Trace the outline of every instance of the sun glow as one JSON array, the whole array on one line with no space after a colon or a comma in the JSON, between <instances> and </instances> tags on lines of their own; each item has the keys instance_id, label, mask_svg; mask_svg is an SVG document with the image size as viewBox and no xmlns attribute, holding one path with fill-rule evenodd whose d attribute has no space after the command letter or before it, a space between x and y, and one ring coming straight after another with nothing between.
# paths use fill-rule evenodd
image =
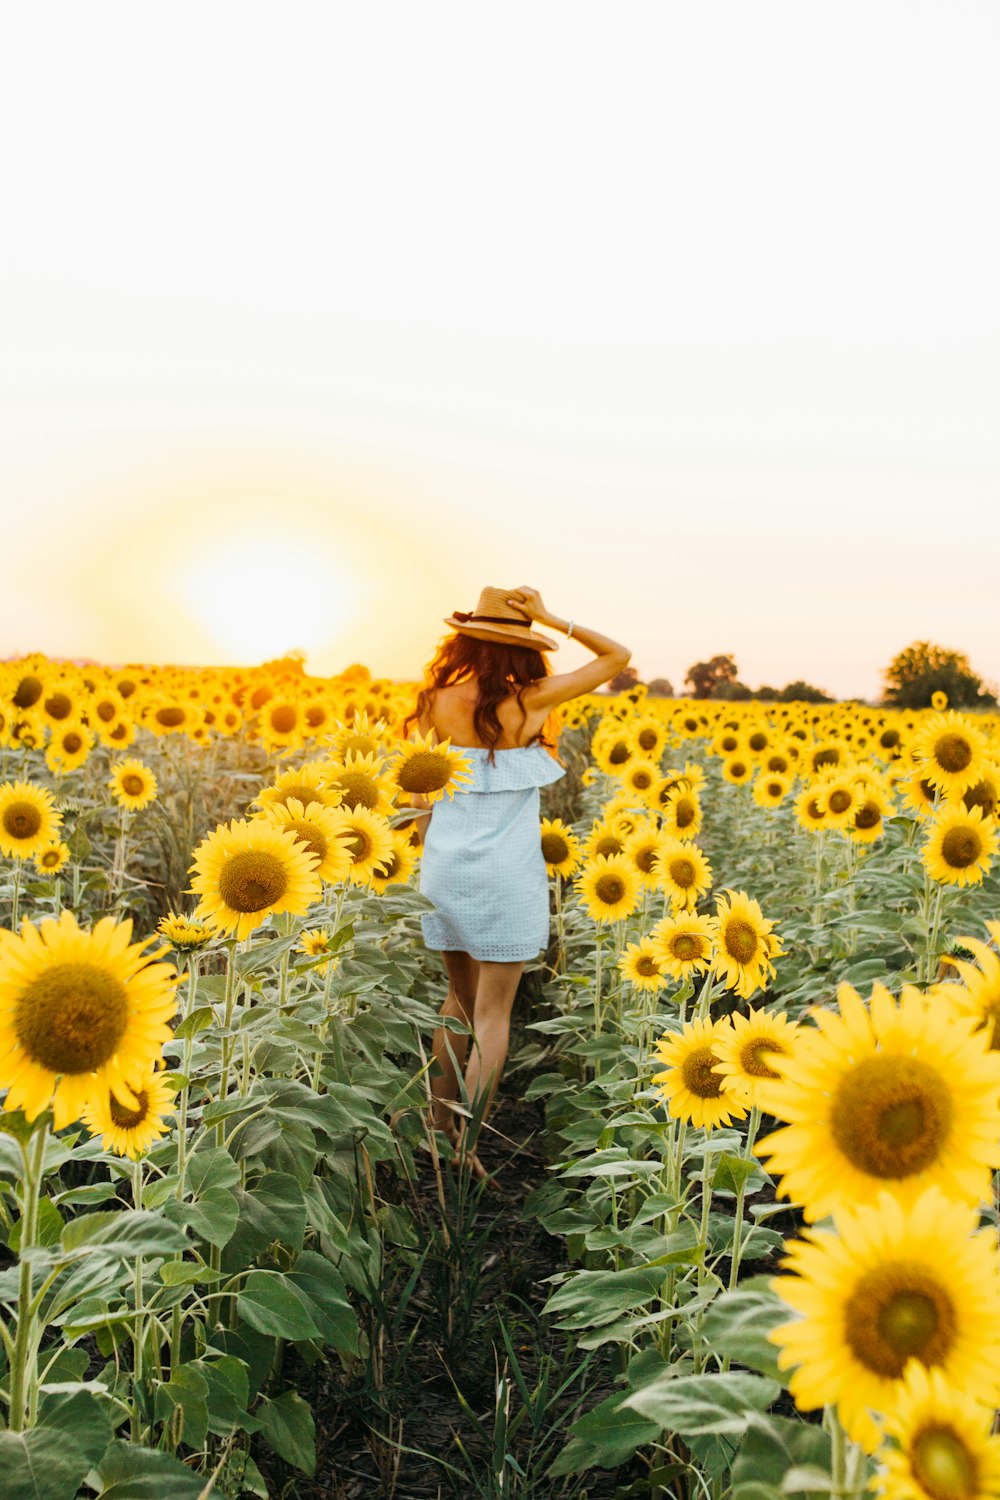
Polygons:
<instances>
[{"instance_id":1,"label":"sun glow","mask_svg":"<svg viewBox=\"0 0 1000 1500\"><path fill-rule=\"evenodd\" d=\"M360 598L360 589L324 547L310 549L300 542L278 539L253 539L221 543L196 559L185 562L174 582L180 601L232 664L252 664L297 648L312 654L331 646L349 625Z\"/></svg>"}]
</instances>

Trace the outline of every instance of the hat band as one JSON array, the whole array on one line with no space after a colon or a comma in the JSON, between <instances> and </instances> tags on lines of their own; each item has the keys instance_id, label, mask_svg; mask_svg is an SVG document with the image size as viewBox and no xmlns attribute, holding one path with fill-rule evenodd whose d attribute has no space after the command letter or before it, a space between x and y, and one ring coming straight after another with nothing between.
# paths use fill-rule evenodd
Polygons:
<instances>
[{"instance_id":1,"label":"hat band","mask_svg":"<svg viewBox=\"0 0 1000 1500\"><path fill-rule=\"evenodd\" d=\"M454 611L452 617L464 623L475 622L501 623L509 625L527 626L530 622L526 620L508 616L500 617L458 611Z\"/></svg>"}]
</instances>

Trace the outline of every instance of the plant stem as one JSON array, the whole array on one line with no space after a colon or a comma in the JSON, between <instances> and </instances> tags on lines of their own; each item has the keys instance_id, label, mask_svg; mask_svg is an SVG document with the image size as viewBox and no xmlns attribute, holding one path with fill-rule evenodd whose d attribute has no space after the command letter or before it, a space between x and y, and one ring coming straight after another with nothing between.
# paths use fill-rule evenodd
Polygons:
<instances>
[{"instance_id":1,"label":"plant stem","mask_svg":"<svg viewBox=\"0 0 1000 1500\"><path fill-rule=\"evenodd\" d=\"M17 1328L10 1364L8 1426L13 1433L24 1430L26 1416L34 1402L34 1386L36 1374L33 1340L32 1285L31 1261L25 1253L34 1248L37 1234L38 1208L48 1131L48 1116L36 1130L30 1144L21 1146L24 1168L24 1191L21 1230Z\"/></svg>"}]
</instances>

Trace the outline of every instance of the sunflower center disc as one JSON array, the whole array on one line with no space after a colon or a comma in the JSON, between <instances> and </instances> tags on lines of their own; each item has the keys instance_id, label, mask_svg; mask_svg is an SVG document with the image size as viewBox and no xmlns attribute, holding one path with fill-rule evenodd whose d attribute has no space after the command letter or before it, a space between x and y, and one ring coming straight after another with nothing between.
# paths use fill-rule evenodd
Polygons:
<instances>
[{"instance_id":1,"label":"sunflower center disc","mask_svg":"<svg viewBox=\"0 0 1000 1500\"><path fill-rule=\"evenodd\" d=\"M953 1106L948 1087L937 1071L921 1059L883 1056L864 1060L844 1076L835 1092L831 1114L831 1131L838 1147L856 1169L879 1179L901 1179L920 1172L938 1160L952 1130Z\"/></svg>"},{"instance_id":2,"label":"sunflower center disc","mask_svg":"<svg viewBox=\"0 0 1000 1500\"><path fill-rule=\"evenodd\" d=\"M351 856L352 862L357 863L363 862L368 856L372 847L370 839L362 830L352 829L345 846Z\"/></svg>"},{"instance_id":3,"label":"sunflower center disc","mask_svg":"<svg viewBox=\"0 0 1000 1500\"><path fill-rule=\"evenodd\" d=\"M79 962L54 963L28 984L16 1004L14 1026L19 1043L34 1063L54 1074L76 1074L93 1072L107 1062L117 1050L128 1024L128 996L124 985L113 975L98 966Z\"/></svg>"},{"instance_id":4,"label":"sunflower center disc","mask_svg":"<svg viewBox=\"0 0 1000 1500\"><path fill-rule=\"evenodd\" d=\"M724 945L729 955L739 964L748 964L756 954L759 943L758 935L754 927L742 918L731 918L726 924L724 932Z\"/></svg>"},{"instance_id":5,"label":"sunflower center disc","mask_svg":"<svg viewBox=\"0 0 1000 1500\"><path fill-rule=\"evenodd\" d=\"M638 868L647 875L652 873L655 865L657 850L655 845L651 845L646 848L639 850L635 857L635 862Z\"/></svg>"},{"instance_id":6,"label":"sunflower center disc","mask_svg":"<svg viewBox=\"0 0 1000 1500\"><path fill-rule=\"evenodd\" d=\"M740 1054L740 1060L743 1071L750 1076L768 1079L779 1079L781 1075L767 1064L766 1058L770 1055L787 1055L787 1049L770 1038L757 1038L745 1045Z\"/></svg>"},{"instance_id":7,"label":"sunflower center disc","mask_svg":"<svg viewBox=\"0 0 1000 1500\"><path fill-rule=\"evenodd\" d=\"M542 838L542 851L546 862L550 864L558 864L567 859L569 851L565 840L557 834L547 832Z\"/></svg>"},{"instance_id":8,"label":"sunflower center disc","mask_svg":"<svg viewBox=\"0 0 1000 1500\"><path fill-rule=\"evenodd\" d=\"M936 1500L970 1500L979 1492L979 1467L975 1457L968 1449L959 1434L950 1427L930 1425L922 1430L911 1443L910 1460L913 1472L922 1488Z\"/></svg>"},{"instance_id":9,"label":"sunflower center disc","mask_svg":"<svg viewBox=\"0 0 1000 1500\"><path fill-rule=\"evenodd\" d=\"M981 841L975 830L971 828L955 827L948 830L942 841L941 850L942 858L953 869L964 869L975 863L981 853Z\"/></svg>"},{"instance_id":10,"label":"sunflower center disc","mask_svg":"<svg viewBox=\"0 0 1000 1500\"><path fill-rule=\"evenodd\" d=\"M605 874L598 878L595 885L595 894L600 901L608 905L615 905L622 899L625 893L624 881L620 877L615 875Z\"/></svg>"},{"instance_id":11,"label":"sunflower center disc","mask_svg":"<svg viewBox=\"0 0 1000 1500\"><path fill-rule=\"evenodd\" d=\"M293 833L298 840L307 845L311 853L315 853L319 858L319 864L323 863L327 857L328 847L327 840L317 826L303 820L294 820L283 826Z\"/></svg>"},{"instance_id":12,"label":"sunflower center disc","mask_svg":"<svg viewBox=\"0 0 1000 1500\"><path fill-rule=\"evenodd\" d=\"M968 768L973 756L972 746L963 736L953 733L942 735L935 743L933 753L934 758L942 770L951 773L959 773Z\"/></svg>"},{"instance_id":13,"label":"sunflower center disc","mask_svg":"<svg viewBox=\"0 0 1000 1500\"><path fill-rule=\"evenodd\" d=\"M184 723L185 711L182 707L167 707L158 710L156 716L158 723L167 728L177 727Z\"/></svg>"},{"instance_id":14,"label":"sunflower center disc","mask_svg":"<svg viewBox=\"0 0 1000 1500\"><path fill-rule=\"evenodd\" d=\"M379 799L378 789L369 777L361 773L353 773L345 771L338 776L335 783L342 795L343 804L352 810L360 805L371 811L377 806Z\"/></svg>"},{"instance_id":15,"label":"sunflower center disc","mask_svg":"<svg viewBox=\"0 0 1000 1500\"><path fill-rule=\"evenodd\" d=\"M51 718L61 720L67 717L72 710L72 702L66 694L56 693L46 700L44 707Z\"/></svg>"},{"instance_id":16,"label":"sunflower center disc","mask_svg":"<svg viewBox=\"0 0 1000 1500\"><path fill-rule=\"evenodd\" d=\"M675 884L682 888L687 888L695 883L696 875L695 866L691 860L679 857L670 861L669 868L670 877Z\"/></svg>"},{"instance_id":17,"label":"sunflower center disc","mask_svg":"<svg viewBox=\"0 0 1000 1500\"><path fill-rule=\"evenodd\" d=\"M448 782L450 775L449 765L442 755L429 751L416 753L400 768L398 783L401 789L407 792L426 793L442 789Z\"/></svg>"},{"instance_id":18,"label":"sunflower center disc","mask_svg":"<svg viewBox=\"0 0 1000 1500\"><path fill-rule=\"evenodd\" d=\"M231 910L246 914L259 912L276 903L286 891L287 877L284 867L276 857L264 851L245 851L232 855L219 875L219 895Z\"/></svg>"},{"instance_id":19,"label":"sunflower center disc","mask_svg":"<svg viewBox=\"0 0 1000 1500\"><path fill-rule=\"evenodd\" d=\"M297 720L296 710L291 705L283 705L273 710L270 717L271 725L275 732L282 734L288 734L295 728Z\"/></svg>"},{"instance_id":20,"label":"sunflower center disc","mask_svg":"<svg viewBox=\"0 0 1000 1500\"><path fill-rule=\"evenodd\" d=\"M974 807L979 807L984 817L992 815L996 810L998 799L997 789L991 782L984 780L977 783L963 794L963 802L968 811L972 811Z\"/></svg>"},{"instance_id":21,"label":"sunflower center disc","mask_svg":"<svg viewBox=\"0 0 1000 1500\"><path fill-rule=\"evenodd\" d=\"M687 799L680 799L675 807L674 816L675 825L680 829L688 827L694 820L695 812L693 804Z\"/></svg>"},{"instance_id":22,"label":"sunflower center disc","mask_svg":"<svg viewBox=\"0 0 1000 1500\"><path fill-rule=\"evenodd\" d=\"M303 804L303 808L307 808L310 802L320 800L320 794L316 787L303 784L301 785L292 785L283 791L280 800L283 805L287 806L290 800L298 800Z\"/></svg>"},{"instance_id":23,"label":"sunflower center disc","mask_svg":"<svg viewBox=\"0 0 1000 1500\"><path fill-rule=\"evenodd\" d=\"M132 1090L138 1102L138 1108L130 1109L120 1103L112 1092L109 1097L109 1110L111 1119L115 1126L126 1129L133 1129L144 1121L148 1113L148 1094L142 1090Z\"/></svg>"},{"instance_id":24,"label":"sunflower center disc","mask_svg":"<svg viewBox=\"0 0 1000 1500\"><path fill-rule=\"evenodd\" d=\"M145 788L145 785L142 777L135 773L129 773L122 777L122 788L127 795L136 797L142 794Z\"/></svg>"},{"instance_id":25,"label":"sunflower center disc","mask_svg":"<svg viewBox=\"0 0 1000 1500\"><path fill-rule=\"evenodd\" d=\"M629 757L630 752L628 746L622 741L618 741L612 748L609 755L609 762L616 765L624 763Z\"/></svg>"},{"instance_id":26,"label":"sunflower center disc","mask_svg":"<svg viewBox=\"0 0 1000 1500\"><path fill-rule=\"evenodd\" d=\"M69 754L75 754L81 749L83 741L79 734L72 732L68 732L64 737L62 742L64 750Z\"/></svg>"},{"instance_id":27,"label":"sunflower center disc","mask_svg":"<svg viewBox=\"0 0 1000 1500\"><path fill-rule=\"evenodd\" d=\"M847 791L838 789L832 793L829 799L829 806L831 811L836 814L842 813L848 809L852 800L851 795Z\"/></svg>"},{"instance_id":28,"label":"sunflower center disc","mask_svg":"<svg viewBox=\"0 0 1000 1500\"><path fill-rule=\"evenodd\" d=\"M715 1070L719 1060L711 1048L706 1046L693 1050L681 1065L682 1078L690 1093L702 1098L718 1098L722 1090L722 1077Z\"/></svg>"},{"instance_id":29,"label":"sunflower center disc","mask_svg":"<svg viewBox=\"0 0 1000 1500\"><path fill-rule=\"evenodd\" d=\"M640 976L647 977L652 977L658 975L659 971L654 959L644 954L638 961L636 965L636 971Z\"/></svg>"},{"instance_id":30,"label":"sunflower center disc","mask_svg":"<svg viewBox=\"0 0 1000 1500\"><path fill-rule=\"evenodd\" d=\"M881 814L877 804L867 801L858 811L855 817L855 827L862 830L867 830L876 826L881 820Z\"/></svg>"},{"instance_id":31,"label":"sunflower center disc","mask_svg":"<svg viewBox=\"0 0 1000 1500\"><path fill-rule=\"evenodd\" d=\"M671 950L673 957L682 962L695 960L701 957L701 946L698 938L691 934L679 934L671 940Z\"/></svg>"},{"instance_id":32,"label":"sunflower center disc","mask_svg":"<svg viewBox=\"0 0 1000 1500\"><path fill-rule=\"evenodd\" d=\"M927 1266L899 1261L875 1267L860 1278L845 1307L845 1338L861 1365L885 1378L899 1379L908 1359L914 1357L927 1367L944 1364L954 1342L956 1330L955 1308L944 1286L934 1278Z\"/></svg>"},{"instance_id":33,"label":"sunflower center disc","mask_svg":"<svg viewBox=\"0 0 1000 1500\"><path fill-rule=\"evenodd\" d=\"M38 833L42 821L41 814L35 805L26 801L18 801L10 804L4 813L3 821L5 830L12 838L23 839L30 839Z\"/></svg>"},{"instance_id":34,"label":"sunflower center disc","mask_svg":"<svg viewBox=\"0 0 1000 1500\"><path fill-rule=\"evenodd\" d=\"M22 679L14 695L13 700L15 706L21 709L29 708L37 702L43 691L43 684L38 678L29 674Z\"/></svg>"}]
</instances>

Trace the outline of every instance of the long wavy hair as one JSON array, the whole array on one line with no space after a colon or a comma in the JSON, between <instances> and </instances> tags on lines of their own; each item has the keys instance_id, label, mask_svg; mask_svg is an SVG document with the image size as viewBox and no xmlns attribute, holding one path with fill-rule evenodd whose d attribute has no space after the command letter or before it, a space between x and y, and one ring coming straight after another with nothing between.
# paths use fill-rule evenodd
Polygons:
<instances>
[{"instance_id":1,"label":"long wavy hair","mask_svg":"<svg viewBox=\"0 0 1000 1500\"><path fill-rule=\"evenodd\" d=\"M456 632L442 640L433 659L426 667L424 684L418 695L415 707L403 722L401 730L404 738L430 704L432 695L437 689L471 680L477 683L478 699L473 712L473 725L478 736L489 749L488 761L495 765L495 748L503 732L496 705L515 691L524 723L527 717L522 695L528 685L551 674L543 652L531 647L483 640ZM532 743L539 743L552 751L555 743L544 735L555 726L551 715Z\"/></svg>"}]
</instances>

